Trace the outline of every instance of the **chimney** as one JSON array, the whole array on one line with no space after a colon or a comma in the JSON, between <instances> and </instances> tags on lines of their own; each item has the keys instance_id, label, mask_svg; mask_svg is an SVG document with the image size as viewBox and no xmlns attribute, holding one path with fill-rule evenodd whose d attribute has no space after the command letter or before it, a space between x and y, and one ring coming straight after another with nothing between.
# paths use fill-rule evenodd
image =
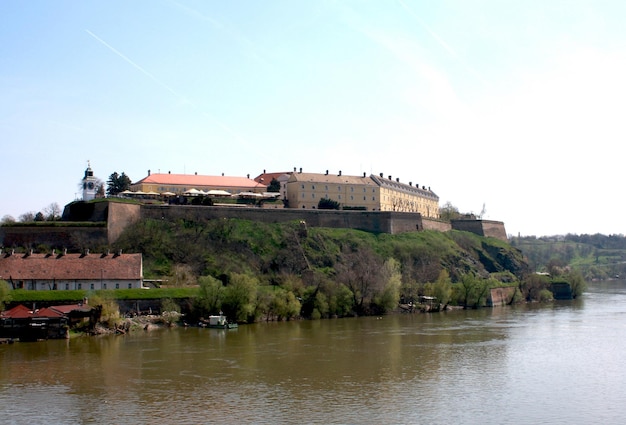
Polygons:
<instances>
[{"instance_id":1,"label":"chimney","mask_svg":"<svg viewBox=\"0 0 626 425\"><path fill-rule=\"evenodd\" d=\"M198 174L197 171L193 174L196 175Z\"/></svg>"},{"instance_id":2,"label":"chimney","mask_svg":"<svg viewBox=\"0 0 626 425\"><path fill-rule=\"evenodd\" d=\"M247 174L247 178L250 179L250 174Z\"/></svg>"},{"instance_id":3,"label":"chimney","mask_svg":"<svg viewBox=\"0 0 626 425\"><path fill-rule=\"evenodd\" d=\"M299 168L299 172L301 175L302 171L302 167Z\"/></svg>"},{"instance_id":4,"label":"chimney","mask_svg":"<svg viewBox=\"0 0 626 425\"><path fill-rule=\"evenodd\" d=\"M329 173L329 172L327 169L325 175L328 175Z\"/></svg>"},{"instance_id":5,"label":"chimney","mask_svg":"<svg viewBox=\"0 0 626 425\"><path fill-rule=\"evenodd\" d=\"M365 179L366 176L366 172L363 172L363 176Z\"/></svg>"},{"instance_id":6,"label":"chimney","mask_svg":"<svg viewBox=\"0 0 626 425\"><path fill-rule=\"evenodd\" d=\"M293 172L295 173L297 171L296 167L294 167Z\"/></svg>"},{"instance_id":7,"label":"chimney","mask_svg":"<svg viewBox=\"0 0 626 425\"><path fill-rule=\"evenodd\" d=\"M409 182L409 186L412 186L412 182Z\"/></svg>"},{"instance_id":8,"label":"chimney","mask_svg":"<svg viewBox=\"0 0 626 425\"><path fill-rule=\"evenodd\" d=\"M263 174L266 174L266 169L263 169Z\"/></svg>"},{"instance_id":9,"label":"chimney","mask_svg":"<svg viewBox=\"0 0 626 425\"><path fill-rule=\"evenodd\" d=\"M399 182L399 178L396 178L396 182L400 183Z\"/></svg>"},{"instance_id":10,"label":"chimney","mask_svg":"<svg viewBox=\"0 0 626 425\"><path fill-rule=\"evenodd\" d=\"M392 180L392 176L390 174L388 177L389 180Z\"/></svg>"},{"instance_id":11,"label":"chimney","mask_svg":"<svg viewBox=\"0 0 626 425\"><path fill-rule=\"evenodd\" d=\"M383 174L382 172L378 175L382 178L383 178Z\"/></svg>"},{"instance_id":12,"label":"chimney","mask_svg":"<svg viewBox=\"0 0 626 425\"><path fill-rule=\"evenodd\" d=\"M342 174L341 170L339 170L338 176L341 176Z\"/></svg>"},{"instance_id":13,"label":"chimney","mask_svg":"<svg viewBox=\"0 0 626 425\"><path fill-rule=\"evenodd\" d=\"M168 171L168 174L171 174L171 171Z\"/></svg>"},{"instance_id":14,"label":"chimney","mask_svg":"<svg viewBox=\"0 0 626 425\"><path fill-rule=\"evenodd\" d=\"M148 176L152 175L151 174L151 170L149 168L148 172Z\"/></svg>"}]
</instances>

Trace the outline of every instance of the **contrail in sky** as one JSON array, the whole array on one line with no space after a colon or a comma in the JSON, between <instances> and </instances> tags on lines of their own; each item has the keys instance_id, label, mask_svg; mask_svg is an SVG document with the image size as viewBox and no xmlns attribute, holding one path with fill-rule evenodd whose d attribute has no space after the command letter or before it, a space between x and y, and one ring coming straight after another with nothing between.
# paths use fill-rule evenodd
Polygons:
<instances>
[{"instance_id":1,"label":"contrail in sky","mask_svg":"<svg viewBox=\"0 0 626 425\"><path fill-rule=\"evenodd\" d=\"M119 51L99 37L90 31L86 29L85 31L92 37L102 44L135 68L159 85L164 88L172 94L180 99L184 99L184 97L180 95L170 87L158 79L153 75Z\"/></svg>"},{"instance_id":2,"label":"contrail in sky","mask_svg":"<svg viewBox=\"0 0 626 425\"><path fill-rule=\"evenodd\" d=\"M198 107L184 97L179 94L166 84L161 81L149 72L136 63L102 39L89 30L85 29L86 32L92 37L124 60L160 86L165 89L176 97L191 105L195 108ZM252 151L256 148L237 132L215 117L205 112L200 112L206 117L212 120L220 126L221 128L229 133L241 143L247 145ZM265 156L262 151L257 153L261 156Z\"/></svg>"}]
</instances>

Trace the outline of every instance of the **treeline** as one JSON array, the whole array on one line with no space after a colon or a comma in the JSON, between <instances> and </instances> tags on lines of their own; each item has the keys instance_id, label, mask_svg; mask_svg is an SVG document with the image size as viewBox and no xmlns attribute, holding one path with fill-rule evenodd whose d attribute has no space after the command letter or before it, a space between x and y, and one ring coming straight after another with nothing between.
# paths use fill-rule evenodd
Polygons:
<instances>
[{"instance_id":1,"label":"treeline","mask_svg":"<svg viewBox=\"0 0 626 425\"><path fill-rule=\"evenodd\" d=\"M622 235L582 234L584 235L568 234L563 236L537 237L511 237L511 245L520 249L525 255L532 270L554 274L564 270L578 270L586 280L599 280L626 276L626 238Z\"/></svg>"}]
</instances>

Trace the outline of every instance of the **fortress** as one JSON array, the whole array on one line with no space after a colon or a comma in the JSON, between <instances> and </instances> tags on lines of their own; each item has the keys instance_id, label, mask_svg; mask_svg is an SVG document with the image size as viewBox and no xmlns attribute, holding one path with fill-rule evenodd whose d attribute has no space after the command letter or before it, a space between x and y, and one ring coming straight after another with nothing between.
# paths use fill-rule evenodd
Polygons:
<instances>
[{"instance_id":1,"label":"fortress","mask_svg":"<svg viewBox=\"0 0 626 425\"><path fill-rule=\"evenodd\" d=\"M429 187L402 183L399 178L384 177L383 173L376 175L349 176L341 173L306 173L295 168L292 172L264 173L253 179L242 177L151 173L131 186L122 196L138 199L135 203L124 202L117 198L95 199L98 191L104 193L102 188L95 187L97 180L89 164L83 178L83 200L66 205L61 222L0 226L0 246L34 248L40 245L71 249L80 249L110 245L115 242L127 227L143 219L174 220L178 219L209 220L225 218L235 218L268 223L289 222L303 222L312 227L350 228L376 233L394 234L427 230L447 231L452 230L468 231L483 236L508 240L503 222L475 219L462 219L449 222L439 219L439 198ZM208 197L208 205L192 202L200 199L199 194ZM338 209L322 209L323 202L334 204ZM279 187L276 192L266 192L271 183ZM246 202L233 204L231 196Z\"/></svg>"}]
</instances>

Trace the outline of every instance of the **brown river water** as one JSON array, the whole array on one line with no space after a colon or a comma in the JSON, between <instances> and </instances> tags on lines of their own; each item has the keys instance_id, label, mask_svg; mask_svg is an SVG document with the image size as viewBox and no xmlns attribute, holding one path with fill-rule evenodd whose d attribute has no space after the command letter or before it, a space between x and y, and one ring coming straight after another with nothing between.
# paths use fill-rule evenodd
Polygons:
<instances>
[{"instance_id":1,"label":"brown river water","mask_svg":"<svg viewBox=\"0 0 626 425\"><path fill-rule=\"evenodd\" d=\"M592 283L582 300L549 304L438 313L245 325L236 330L189 328L166 329L123 336L88 337L0 346L0 424L244 424L593 424L621 424L626 422L626 281Z\"/></svg>"}]
</instances>

